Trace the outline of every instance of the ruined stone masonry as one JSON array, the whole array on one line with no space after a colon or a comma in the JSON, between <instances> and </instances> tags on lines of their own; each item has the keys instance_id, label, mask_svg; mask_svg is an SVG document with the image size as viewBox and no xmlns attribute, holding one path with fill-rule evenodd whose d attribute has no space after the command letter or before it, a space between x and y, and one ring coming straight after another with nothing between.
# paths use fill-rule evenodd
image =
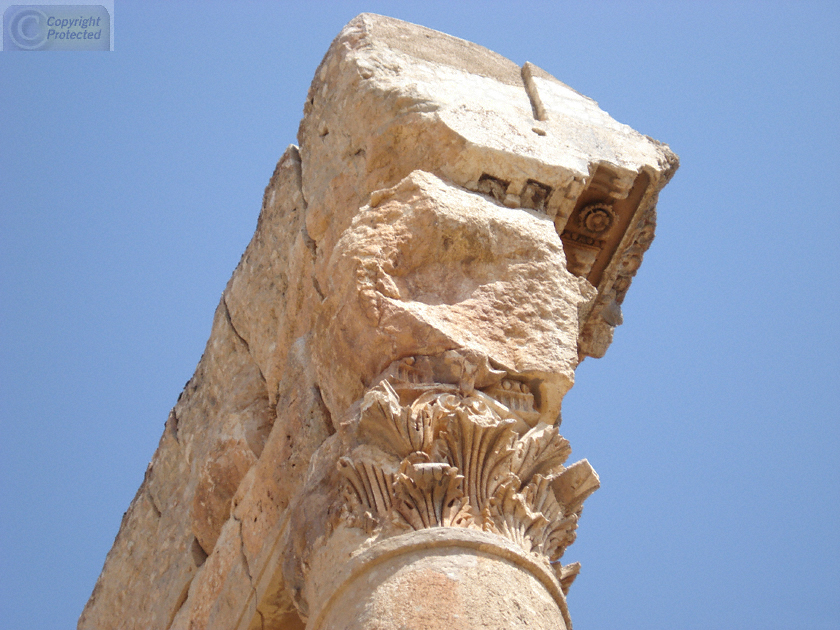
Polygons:
<instances>
[{"instance_id":1,"label":"ruined stone masonry","mask_svg":"<svg viewBox=\"0 0 840 630\"><path fill-rule=\"evenodd\" d=\"M394 19L365 14L350 22L331 45L310 87L296 145L287 148L267 186L255 234L224 292L205 352L166 422L164 433L77 627L83 630L260 630L572 628L565 597L580 568L563 555L573 542L584 501L600 484L587 460L572 462L570 445L559 433L561 402L583 357L602 357L621 318L621 303L654 235L656 198L679 164L669 148L614 121L593 102L528 62L522 67L480 46Z\"/></svg>"}]
</instances>

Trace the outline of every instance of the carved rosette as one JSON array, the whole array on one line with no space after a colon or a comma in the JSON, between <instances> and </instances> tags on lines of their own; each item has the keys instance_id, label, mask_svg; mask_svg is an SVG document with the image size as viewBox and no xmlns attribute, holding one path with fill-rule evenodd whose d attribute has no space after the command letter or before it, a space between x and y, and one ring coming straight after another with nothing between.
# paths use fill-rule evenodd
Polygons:
<instances>
[{"instance_id":1,"label":"carved rosette","mask_svg":"<svg viewBox=\"0 0 840 630\"><path fill-rule=\"evenodd\" d=\"M568 441L559 435L557 428L541 423L522 434L516 433L517 421L499 416L487 394L474 390L468 393L458 385L428 384L405 387L384 380L367 392L362 403L357 431L358 446L338 462L345 484L343 496L353 524L385 537L405 531L439 527L459 527L479 529L506 537L527 552L537 554L550 561L565 592L580 569L577 564L564 567L557 562L574 539L583 501L600 486L597 475L585 459L567 468L564 464L571 451Z\"/></svg>"}]
</instances>

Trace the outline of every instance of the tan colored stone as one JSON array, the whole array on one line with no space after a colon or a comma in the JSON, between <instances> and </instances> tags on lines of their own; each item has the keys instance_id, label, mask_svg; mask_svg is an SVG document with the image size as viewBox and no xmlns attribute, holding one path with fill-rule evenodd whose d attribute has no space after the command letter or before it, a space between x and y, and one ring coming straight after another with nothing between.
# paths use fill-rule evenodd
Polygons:
<instances>
[{"instance_id":1,"label":"tan colored stone","mask_svg":"<svg viewBox=\"0 0 840 630\"><path fill-rule=\"evenodd\" d=\"M567 271L561 242L550 219L535 212L509 210L418 170L391 190L377 194L378 205L364 207L339 240L328 265L332 272L326 286L329 297L321 305L314 351L326 403L335 414L348 407L393 360L412 355L434 355L461 347L489 358L492 366L535 384L543 420L553 424L559 412L561 397L572 385L577 361L578 307L591 296L580 280Z\"/></svg>"},{"instance_id":2,"label":"tan colored stone","mask_svg":"<svg viewBox=\"0 0 840 630\"><path fill-rule=\"evenodd\" d=\"M392 628L431 629L526 629L564 630L569 627L557 600L565 607L565 601L559 586L547 571L514 547L482 532L461 529L455 533L431 529L397 538L373 547L347 562L351 570L338 576L336 583L325 588L323 612L311 620L307 627L319 630Z\"/></svg>"},{"instance_id":3,"label":"tan colored stone","mask_svg":"<svg viewBox=\"0 0 840 630\"><path fill-rule=\"evenodd\" d=\"M303 628L571 627L564 596L580 565L551 565L572 541L583 502L600 482L586 459L565 468L568 444L557 432L561 403L581 357L603 355L621 318L621 302L654 234L656 197L678 165L668 148L614 121L593 102L531 64L522 67L474 44L389 18L363 14L344 27L315 73L295 147L285 150L266 189L255 234L222 296L204 355L172 412L143 484L130 506L78 628L292 630ZM405 592L426 593L418 602Z\"/></svg>"},{"instance_id":4,"label":"tan colored stone","mask_svg":"<svg viewBox=\"0 0 840 630\"><path fill-rule=\"evenodd\" d=\"M227 440L218 444L209 454L202 468L193 498L191 515L194 535L205 553L212 553L222 527L229 519L231 508L231 501L242 479L256 459L252 451L247 448L247 444L232 440Z\"/></svg>"},{"instance_id":5,"label":"tan colored stone","mask_svg":"<svg viewBox=\"0 0 840 630\"><path fill-rule=\"evenodd\" d=\"M267 286L280 286L279 280L259 282L259 276L275 277L277 262L269 255L254 262L253 251L272 239L285 239L290 244L275 243L277 250L297 252L298 260L289 266L294 273L306 259L293 244L301 241L302 213L295 213L295 204L300 172L296 149L291 147L281 159L267 190L254 243L249 247L216 312L210 338L195 374L180 395L137 498L131 505L93 594L79 621L79 628L165 628L183 609L188 591L208 552L213 555L214 541L231 515L232 498L244 474L263 452L274 427L275 410L264 374L273 374L270 362L259 363L250 352L250 344L233 326L231 312L239 319L245 334L260 338L277 337L276 347L282 346L280 369L285 369L292 330L281 333L271 326L287 315L298 323L299 302L278 298L272 315L248 320L239 302L268 292ZM224 491L211 497L210 521L194 511L199 489L211 483ZM263 495L285 507L288 499L263 487ZM212 481L213 460L228 464L216 467L216 481ZM305 460L305 452L295 452L295 457ZM278 444L281 432L277 432L273 445Z\"/></svg>"},{"instance_id":6,"label":"tan colored stone","mask_svg":"<svg viewBox=\"0 0 840 630\"><path fill-rule=\"evenodd\" d=\"M598 301L588 310L581 355L602 356L621 317L619 305L636 270L623 259L639 260L652 236L656 196L679 164L668 148L613 120L593 102L531 64L525 69L484 48L440 33L380 16L362 15L350 23L334 41L312 83L298 137L303 161L303 190L308 203L306 225L320 248L328 252L373 191L391 187L415 169L431 172L464 188L497 195L499 202L510 206L533 206L535 186L549 192L539 207L554 219L559 234L569 233L564 242L579 257L588 254L600 259L594 270L581 267L579 271L599 289ZM568 223L593 201L615 206L618 217L606 233L582 232ZM316 276L322 285L330 275L329 266L316 263ZM534 96L539 97L544 115L538 120L534 115ZM354 116L347 118L344 108L353 103ZM317 165L317 172L308 172L307 164ZM530 91L522 75L530 75Z\"/></svg>"}]
</instances>

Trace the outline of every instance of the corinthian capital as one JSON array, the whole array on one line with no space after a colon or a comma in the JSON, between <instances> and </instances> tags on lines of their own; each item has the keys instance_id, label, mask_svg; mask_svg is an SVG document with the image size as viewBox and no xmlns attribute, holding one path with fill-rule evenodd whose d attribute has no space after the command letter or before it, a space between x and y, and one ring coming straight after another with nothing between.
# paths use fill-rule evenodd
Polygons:
<instances>
[{"instance_id":1,"label":"corinthian capital","mask_svg":"<svg viewBox=\"0 0 840 630\"><path fill-rule=\"evenodd\" d=\"M297 549L304 550L290 580L319 584L318 589L301 589L298 605L320 620L330 618L336 606L344 606L342 592L353 589L360 576L343 576L344 582L325 581L312 575L337 558L355 558L364 550L372 567L358 566L360 572L376 571L376 550L388 549L388 555L418 555L416 531L435 541L422 560L433 567L441 563L441 545L448 550L474 550L473 544L502 558L519 560L517 567L551 596L566 626L571 625L564 597L580 566L560 564L560 559L573 541L584 500L599 487L598 477L585 459L569 466L565 465L572 449L555 426L541 422L527 384L503 371L489 368L488 359L469 351L451 350L436 356L411 356L393 362L363 396L340 427L332 457L319 464L323 474L310 488L313 493L337 481L339 488L326 512L336 516L307 549L308 502L305 497L297 506L300 513ZM380 591L356 594L375 606ZM329 470L328 460L334 459L337 478ZM324 512L324 503L317 502L312 509Z\"/></svg>"}]
</instances>

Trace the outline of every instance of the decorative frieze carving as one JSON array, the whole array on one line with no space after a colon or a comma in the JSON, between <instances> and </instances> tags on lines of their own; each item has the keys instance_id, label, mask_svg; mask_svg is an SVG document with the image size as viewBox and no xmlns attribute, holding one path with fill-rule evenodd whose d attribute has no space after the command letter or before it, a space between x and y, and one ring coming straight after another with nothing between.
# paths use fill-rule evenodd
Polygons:
<instances>
[{"instance_id":1,"label":"decorative frieze carving","mask_svg":"<svg viewBox=\"0 0 840 630\"><path fill-rule=\"evenodd\" d=\"M579 226L584 230L594 235L599 235L609 230L615 220L615 214L612 209L611 205L603 203L591 204L582 209L578 217Z\"/></svg>"},{"instance_id":2,"label":"decorative frieze carving","mask_svg":"<svg viewBox=\"0 0 840 630\"><path fill-rule=\"evenodd\" d=\"M474 186L467 187L492 198L499 203L514 208L521 207L549 214L548 204L553 190L551 186L530 178L525 181L513 182L483 172Z\"/></svg>"},{"instance_id":3,"label":"decorative frieze carving","mask_svg":"<svg viewBox=\"0 0 840 630\"><path fill-rule=\"evenodd\" d=\"M500 392L510 393L517 381L504 378L482 391L455 384L422 382L416 359L393 366L390 375L365 393L355 434L358 446L338 462L345 483L344 494L351 523L386 538L404 531L441 527L466 527L498 534L518 544L524 551L540 555L555 564L574 540L583 500L599 486L597 475L585 459L567 468L564 464L571 451L568 441L560 435L556 427L540 423L532 428L513 417L505 417L498 411L527 405L527 385L517 386L512 398L502 401L492 398ZM558 580L570 584L577 570L565 569L558 564L554 565Z\"/></svg>"},{"instance_id":4,"label":"decorative frieze carving","mask_svg":"<svg viewBox=\"0 0 840 630\"><path fill-rule=\"evenodd\" d=\"M527 208L537 210L543 212L547 212L547 206L548 200L552 192L552 187L532 179L528 179L524 187L521 196L521 206Z\"/></svg>"},{"instance_id":5,"label":"decorative frieze carving","mask_svg":"<svg viewBox=\"0 0 840 630\"><path fill-rule=\"evenodd\" d=\"M637 223L635 236L628 246L621 252L617 276L613 286L615 294L615 300L618 304L622 303L633 278L641 265L644 254L650 246L653 240L656 226L656 212L651 209L644 213Z\"/></svg>"}]
</instances>

